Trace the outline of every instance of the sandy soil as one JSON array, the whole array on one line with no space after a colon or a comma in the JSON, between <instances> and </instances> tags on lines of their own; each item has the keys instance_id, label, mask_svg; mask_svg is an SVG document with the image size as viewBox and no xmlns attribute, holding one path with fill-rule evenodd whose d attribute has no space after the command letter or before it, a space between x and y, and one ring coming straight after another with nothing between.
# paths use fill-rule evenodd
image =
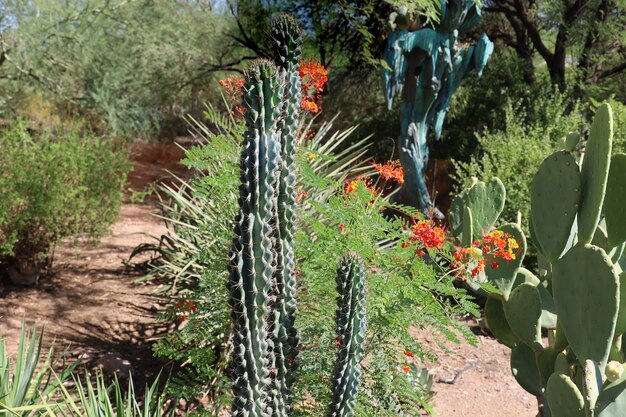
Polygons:
<instances>
[{"instance_id":1,"label":"sandy soil","mask_svg":"<svg viewBox=\"0 0 626 417\"><path fill-rule=\"evenodd\" d=\"M472 346L465 342L458 345L448 342L442 348L432 334L424 330L411 329L412 334L421 341L426 349L436 354L438 358L436 362L427 364L428 369L435 375L434 394L435 410L438 417L535 417L537 413L537 405L535 397L523 390L517 383L511 373L509 365L510 349L496 341L493 337L482 334L477 335L477 347ZM474 329L479 329L473 321L467 323Z\"/></svg>"},{"instance_id":2,"label":"sandy soil","mask_svg":"<svg viewBox=\"0 0 626 417\"><path fill-rule=\"evenodd\" d=\"M132 249L139 244L151 240L144 233L158 235L165 231L161 221L154 216L155 208L145 204L125 204L121 210L118 222L112 227L111 234L95 246L81 245L76 246L62 245L56 251L54 269L34 288L19 288L0 280L0 333L7 337L10 352L15 352L21 324L45 326L45 344L63 348L67 346L71 357L83 357L87 367L95 366L103 357L113 356L121 359L133 369L133 374L138 382L151 378L165 364L151 356L150 342L168 329L156 322L155 314L159 307L159 300L153 293L155 287L150 284L138 284L134 281L138 276L123 265ZM440 358L429 366L436 378L434 389L435 412L440 417L535 417L536 400L517 385L509 371L509 350L490 337L482 334L478 335L478 346L447 344L447 349L440 348L429 332L412 329L413 334ZM136 167L130 178L129 188L136 191L144 189L148 184L168 177L167 171L173 171L178 175L185 175L186 170L177 164L182 152L173 145L139 145L132 149ZM454 384L446 383L451 381L462 370Z\"/></svg>"}]
</instances>

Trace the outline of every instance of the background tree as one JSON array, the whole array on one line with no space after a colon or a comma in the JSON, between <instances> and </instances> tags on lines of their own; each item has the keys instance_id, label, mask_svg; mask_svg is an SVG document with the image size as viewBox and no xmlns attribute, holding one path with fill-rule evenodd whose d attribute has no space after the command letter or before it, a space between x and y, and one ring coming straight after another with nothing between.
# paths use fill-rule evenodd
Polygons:
<instances>
[{"instance_id":1,"label":"background tree","mask_svg":"<svg viewBox=\"0 0 626 417\"><path fill-rule=\"evenodd\" d=\"M619 0L490 0L485 3L485 10L493 14L486 24L489 33L494 37L513 49L527 63L530 70L527 80L533 82L535 66L534 59L536 53L545 62L551 82L564 90L569 82L580 82L584 84L595 84L606 78L623 73L626 69L626 39L623 34L626 28L625 1ZM575 70L572 77L567 76L568 67Z\"/></svg>"},{"instance_id":2,"label":"background tree","mask_svg":"<svg viewBox=\"0 0 626 417\"><path fill-rule=\"evenodd\" d=\"M12 97L15 102L34 92L43 94L70 113L102 121L101 126L114 133L125 133L161 130L170 119L195 111L206 92L213 73L225 70L240 70L240 63L255 56L244 54L237 44L222 34L234 22L210 1L180 0L99 0L87 2L76 0L60 2L53 0L6 0L0 10L0 73L2 96Z\"/></svg>"}]
</instances>

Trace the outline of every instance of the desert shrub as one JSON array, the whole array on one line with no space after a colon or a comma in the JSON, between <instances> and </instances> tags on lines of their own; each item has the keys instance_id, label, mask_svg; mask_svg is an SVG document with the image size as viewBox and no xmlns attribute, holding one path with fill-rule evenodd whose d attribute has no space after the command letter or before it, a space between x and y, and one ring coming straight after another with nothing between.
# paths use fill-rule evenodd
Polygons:
<instances>
[{"instance_id":1,"label":"desert shrub","mask_svg":"<svg viewBox=\"0 0 626 417\"><path fill-rule=\"evenodd\" d=\"M509 101L506 105L503 119L498 127L477 136L479 149L479 153L466 162L456 160L457 178L461 189L469 185L473 176L482 179L497 177L501 179L507 191L507 203L501 216L502 221L511 222L516 220L518 211L522 213L522 219L527 231L528 219L530 212L530 203L529 192L533 174L545 157L562 146L562 140L566 134L582 124L580 113L576 105L568 111L569 104L565 95L547 90L532 103L533 109L524 108L521 102ZM529 118L530 113L533 117Z\"/></svg>"},{"instance_id":2,"label":"desert shrub","mask_svg":"<svg viewBox=\"0 0 626 417\"><path fill-rule=\"evenodd\" d=\"M183 324L179 329L158 340L153 346L154 355L171 359L181 365L181 369L172 376L169 391L187 399L206 394L214 407L219 408L221 396L228 391L225 375L229 348L230 313L227 288L227 255L232 236L232 220L237 209L237 186L239 179L239 145L243 125L236 120L208 109L207 117L213 121L211 132L203 123L193 122L194 135L203 143L188 150L183 163L198 173L191 181L181 181L176 185L160 187L161 215L169 231L164 236L154 236L157 242L138 246L131 256L148 252L156 253L156 258L148 262L148 278L162 283L162 295L169 305L159 318L165 321Z\"/></svg>"},{"instance_id":3,"label":"desert shrub","mask_svg":"<svg viewBox=\"0 0 626 417\"><path fill-rule=\"evenodd\" d=\"M130 165L124 151L117 149L114 143L91 134L72 130L64 132L37 134L30 132L25 122L17 121L0 131L0 206L0 263L21 267L37 265L41 266L51 263L52 250L57 242L69 238L96 238L108 232L108 228L116 219L123 196L123 187Z\"/></svg>"},{"instance_id":4,"label":"desert shrub","mask_svg":"<svg viewBox=\"0 0 626 417\"><path fill-rule=\"evenodd\" d=\"M409 241L407 233L413 223L407 218L418 219L423 217L417 210L392 204L383 196L371 191L386 188L386 183L373 175L368 180L351 181L348 185L334 182L320 183L320 178L303 169L304 182L315 182L319 187L335 189L325 200L312 203L314 211L301 219L311 230L297 232L298 269L300 276L299 310L296 321L302 347L299 359L301 384L296 385L296 416L324 416L330 399L330 384L337 336L332 324L336 306L335 278L337 261L346 253L356 253L366 260L367 271L367 291L366 300L368 324L366 354L363 364L363 377L358 399L360 406L357 416L413 416L418 414L421 407L427 406L428 397L421 386L415 382L418 369L408 366L408 353L423 360L431 356L407 331L410 326L427 327L444 339L458 342L456 330L471 339L467 329L458 324L458 317L469 312L477 314L475 307L464 290L456 289L453 284L455 277L440 270L436 264L425 260ZM355 191L349 190L356 184Z\"/></svg>"}]
</instances>

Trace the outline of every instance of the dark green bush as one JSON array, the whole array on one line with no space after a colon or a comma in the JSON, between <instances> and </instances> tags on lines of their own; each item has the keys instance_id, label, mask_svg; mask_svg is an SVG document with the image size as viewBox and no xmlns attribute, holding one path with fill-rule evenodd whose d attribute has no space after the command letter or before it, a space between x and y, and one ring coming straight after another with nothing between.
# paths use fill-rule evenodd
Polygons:
<instances>
[{"instance_id":1,"label":"dark green bush","mask_svg":"<svg viewBox=\"0 0 626 417\"><path fill-rule=\"evenodd\" d=\"M532 123L546 114L541 107L533 104L539 99L542 104L546 104L542 97L546 95L545 90L551 91L549 80L540 77L533 85L527 83L524 76L528 70L527 63L512 53L500 52L491 57L480 78L474 75L465 79L453 96L446 118L441 142L433 145L431 154L433 158L467 160L481 148L477 137L487 132L502 130L506 117L507 103L512 99L516 101L516 117L520 120L520 124Z\"/></svg>"},{"instance_id":2,"label":"dark green bush","mask_svg":"<svg viewBox=\"0 0 626 417\"><path fill-rule=\"evenodd\" d=\"M85 134L75 130L53 134L34 134L30 132L26 123L16 120L0 131L0 245L0 265L32 269L48 265L51 261L52 250L57 242L69 238L96 238L107 233L110 225L116 220L123 197L123 186L130 166L125 152L118 150L114 143L89 133Z\"/></svg>"},{"instance_id":3,"label":"dark green bush","mask_svg":"<svg viewBox=\"0 0 626 417\"><path fill-rule=\"evenodd\" d=\"M534 174L545 157L562 147L562 140L567 133L583 124L581 113L575 105L570 111L566 96L556 92L546 91L532 102L530 108L520 101L516 102L510 101L504 105L504 114L499 126L477 136L480 152L467 162L454 161L457 172L457 179L461 188L470 185L472 176L485 180L496 176L501 179L507 191L507 203L501 216L502 222L515 222L519 211L522 215L522 221L527 235L530 210L530 185ZM528 115L533 115L529 120Z\"/></svg>"}]
</instances>

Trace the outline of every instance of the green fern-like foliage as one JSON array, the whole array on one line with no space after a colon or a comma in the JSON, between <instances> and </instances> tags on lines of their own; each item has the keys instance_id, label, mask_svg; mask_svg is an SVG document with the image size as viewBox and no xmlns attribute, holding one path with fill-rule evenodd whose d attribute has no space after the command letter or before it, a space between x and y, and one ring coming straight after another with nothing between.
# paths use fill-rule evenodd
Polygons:
<instances>
[{"instance_id":1,"label":"green fern-like foliage","mask_svg":"<svg viewBox=\"0 0 626 417\"><path fill-rule=\"evenodd\" d=\"M374 183L369 189L362 181L353 193L344 192L345 182L331 182L334 192L325 194L326 198L310 201L310 211L302 217L308 228L297 235L300 281L299 313L296 324L301 333L300 385L296 385L296 416L322 416L324 411L315 406L329 401L332 364L337 340L332 327L328 323L333 318L334 280L334 267L329 260L340 259L342 254L352 251L365 260L368 273L367 284L367 298L368 332L361 389L359 393L355 416L415 416L417 410L428 406L427 387L420 388L416 382L398 370L402 363L404 349L410 350L423 359L429 356L406 330L411 326L428 327L441 335L442 339L457 340L455 330L472 339L467 329L458 325L456 318L468 312L477 315L478 311L466 292L453 286L453 277L442 273L437 262L428 264L410 248L403 248L401 243L407 241L408 217L418 218L419 214L416 210L389 203L386 199L372 193L371 188L383 187L383 183ZM303 181L311 188L329 186L329 182L304 169ZM449 247L441 252L449 256Z\"/></svg>"}]
</instances>

